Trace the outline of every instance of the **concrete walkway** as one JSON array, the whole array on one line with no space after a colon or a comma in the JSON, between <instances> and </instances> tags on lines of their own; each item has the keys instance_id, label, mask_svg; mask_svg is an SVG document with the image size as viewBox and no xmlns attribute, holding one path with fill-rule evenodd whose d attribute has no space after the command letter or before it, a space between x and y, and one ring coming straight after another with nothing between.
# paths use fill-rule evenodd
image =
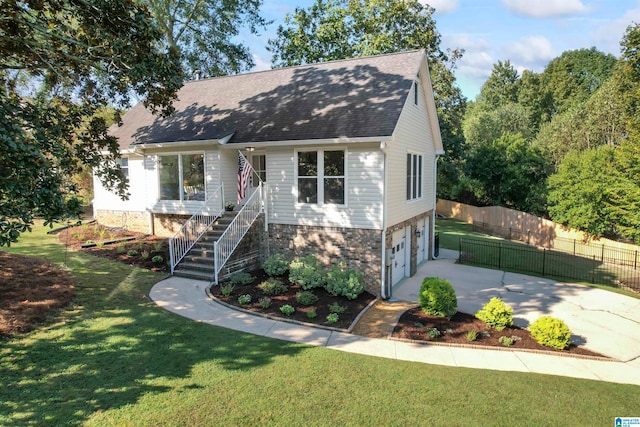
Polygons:
<instances>
[{"instance_id":1,"label":"concrete walkway","mask_svg":"<svg viewBox=\"0 0 640 427\"><path fill-rule=\"evenodd\" d=\"M474 312L492 296L499 295L514 306L514 313L520 324L526 324L541 313L548 313L564 319L589 348L617 359L619 361L602 361L509 350L478 349L410 343L382 338L373 338L278 321L243 313L226 307L213 301L206 294L207 282L174 277L159 282L151 289L150 296L159 306L182 316L201 322L262 336L349 352L415 362L482 369L538 373L621 383L640 385L640 321L640 301L604 291L591 292L591 288L554 284L546 280L517 275L507 277L503 272L480 269L469 271L470 267L455 265L451 260L441 259L423 264L415 278L407 279L394 290L394 297L412 298L414 292L416 297L420 279L426 276L445 277L452 281L458 292L460 311ZM486 281L489 286L483 288L475 284Z\"/></svg>"}]
</instances>

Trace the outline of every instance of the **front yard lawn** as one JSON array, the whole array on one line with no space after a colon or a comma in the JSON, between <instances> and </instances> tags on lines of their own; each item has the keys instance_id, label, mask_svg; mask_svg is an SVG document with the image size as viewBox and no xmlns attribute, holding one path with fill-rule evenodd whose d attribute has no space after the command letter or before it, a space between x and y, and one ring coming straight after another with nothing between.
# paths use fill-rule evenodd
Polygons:
<instances>
[{"instance_id":1,"label":"front yard lawn","mask_svg":"<svg viewBox=\"0 0 640 427\"><path fill-rule=\"evenodd\" d=\"M398 361L294 344L198 323L162 310L149 300L148 292L164 275L71 250L65 258L76 289L73 303L51 321L29 333L2 341L0 349L0 425L88 425L103 426L156 425L218 425L294 425L400 425L609 425L616 416L633 416L640 413L640 387L544 375L478 370ZM65 259L64 246L38 226L32 234L26 234L6 251L41 257L59 266Z\"/></svg>"}]
</instances>

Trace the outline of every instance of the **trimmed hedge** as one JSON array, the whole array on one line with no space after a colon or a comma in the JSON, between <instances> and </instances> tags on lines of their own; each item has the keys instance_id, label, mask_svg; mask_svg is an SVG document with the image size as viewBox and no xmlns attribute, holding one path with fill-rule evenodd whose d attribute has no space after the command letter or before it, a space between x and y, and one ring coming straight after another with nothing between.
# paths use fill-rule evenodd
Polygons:
<instances>
[{"instance_id":1,"label":"trimmed hedge","mask_svg":"<svg viewBox=\"0 0 640 427\"><path fill-rule=\"evenodd\" d=\"M488 326L493 327L497 330L500 331L513 324L513 319L512 315L513 311L512 307L507 305L498 297L493 297L474 316L488 325Z\"/></svg>"},{"instance_id":2,"label":"trimmed hedge","mask_svg":"<svg viewBox=\"0 0 640 427\"><path fill-rule=\"evenodd\" d=\"M457 299L455 291L449 281L435 277L428 277L423 280L418 297L420 306L424 312L428 314L451 318L457 311Z\"/></svg>"},{"instance_id":3,"label":"trimmed hedge","mask_svg":"<svg viewBox=\"0 0 640 427\"><path fill-rule=\"evenodd\" d=\"M539 344L561 350L568 348L571 343L571 332L568 326L562 320L549 316L542 316L533 323L529 329L531 335Z\"/></svg>"}]
</instances>

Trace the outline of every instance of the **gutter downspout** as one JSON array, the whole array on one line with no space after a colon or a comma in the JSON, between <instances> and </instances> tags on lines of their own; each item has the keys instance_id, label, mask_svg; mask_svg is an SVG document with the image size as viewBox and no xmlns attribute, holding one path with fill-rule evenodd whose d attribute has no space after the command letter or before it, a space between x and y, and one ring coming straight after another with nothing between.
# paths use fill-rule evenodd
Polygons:
<instances>
[{"instance_id":1,"label":"gutter downspout","mask_svg":"<svg viewBox=\"0 0 640 427\"><path fill-rule=\"evenodd\" d=\"M436 154L434 158L434 171L433 188L434 206L432 211L431 228L432 228L431 233L431 259L436 259L435 255L435 231L436 211L437 197L436 193L437 187L437 165L440 154Z\"/></svg>"},{"instance_id":2,"label":"gutter downspout","mask_svg":"<svg viewBox=\"0 0 640 427\"><path fill-rule=\"evenodd\" d=\"M387 286L387 264L386 260L387 256L386 251L386 239L387 217L386 188L388 177L387 159L386 148L386 144L383 140L380 144L380 149L383 155L384 183L382 191L382 203L383 207L382 216L383 214L382 220L381 243L382 250L381 252L382 256L381 263L381 298L385 300L390 298L392 296L387 294L386 290Z\"/></svg>"}]
</instances>

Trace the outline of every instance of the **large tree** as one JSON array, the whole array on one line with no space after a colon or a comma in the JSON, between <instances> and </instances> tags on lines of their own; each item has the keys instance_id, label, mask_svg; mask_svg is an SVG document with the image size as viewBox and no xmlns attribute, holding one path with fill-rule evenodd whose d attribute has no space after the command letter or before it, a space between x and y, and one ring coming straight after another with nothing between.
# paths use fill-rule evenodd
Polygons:
<instances>
[{"instance_id":1,"label":"large tree","mask_svg":"<svg viewBox=\"0 0 640 427\"><path fill-rule=\"evenodd\" d=\"M518 98L518 84L519 80L517 72L508 59L504 62L500 61L493 65L492 73L483 85L479 94L476 100L476 105L480 108L486 110L494 109L508 104L517 102Z\"/></svg>"},{"instance_id":2,"label":"large tree","mask_svg":"<svg viewBox=\"0 0 640 427\"><path fill-rule=\"evenodd\" d=\"M254 34L268 23L259 14L262 0L137 0L148 6L162 33L164 41L169 48L180 50L183 69L189 75L198 70L209 76L216 76L237 73L251 69L255 65L249 48L238 40L240 29L246 27Z\"/></svg>"},{"instance_id":3,"label":"large tree","mask_svg":"<svg viewBox=\"0 0 640 427\"><path fill-rule=\"evenodd\" d=\"M94 167L104 184L125 198L127 191L126 180L117 165L118 142L107 134L107 121L96 112L108 105L126 108L132 95L140 97L148 108L163 115L171 113L173 100L183 80L177 52L158 49L162 36L153 23L147 9L130 0L62 0L34 1L2 0L0 4L0 159L0 246L15 242L23 231L29 230L35 216L40 216L48 223L76 214L79 206L72 177L85 166Z\"/></svg>"},{"instance_id":4,"label":"large tree","mask_svg":"<svg viewBox=\"0 0 640 427\"><path fill-rule=\"evenodd\" d=\"M416 0L318 0L308 8L296 8L295 12L286 16L284 25L279 26L276 38L268 42L269 48L273 55L272 66L288 66L424 48L428 54L431 76L446 156L439 169L439 196L447 197L450 189L459 175L465 150L462 129L462 120L466 106L466 100L456 85L453 70L463 51L458 50L443 52L440 47L440 36L432 16L435 9Z\"/></svg>"}]
</instances>

